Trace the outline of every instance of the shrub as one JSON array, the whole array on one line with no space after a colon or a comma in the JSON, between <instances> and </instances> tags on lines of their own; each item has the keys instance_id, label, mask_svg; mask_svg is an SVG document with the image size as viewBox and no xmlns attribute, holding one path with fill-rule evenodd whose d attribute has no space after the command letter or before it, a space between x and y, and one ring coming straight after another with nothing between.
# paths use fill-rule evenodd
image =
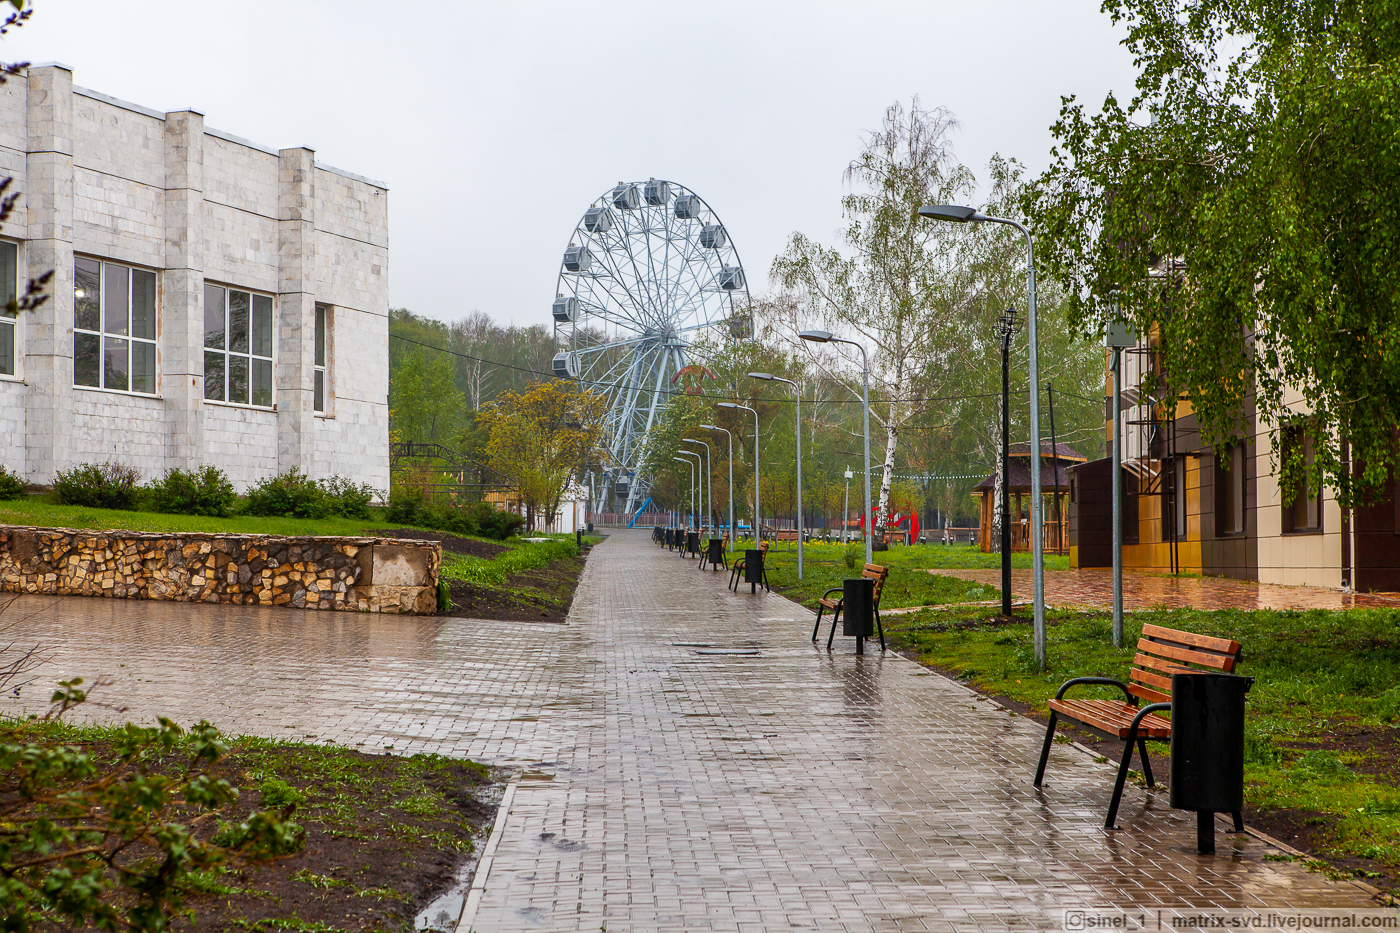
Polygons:
<instances>
[{"instance_id":1,"label":"shrub","mask_svg":"<svg viewBox=\"0 0 1400 933\"><path fill-rule=\"evenodd\" d=\"M843 560L848 570L854 570L857 562L863 554L862 548L853 544L848 544L843 554Z\"/></svg>"},{"instance_id":2,"label":"shrub","mask_svg":"<svg viewBox=\"0 0 1400 933\"><path fill-rule=\"evenodd\" d=\"M295 468L286 473L268 478L250 487L246 494L243 510L248 515L270 517L289 517L313 519L324 518L331 512L324 487Z\"/></svg>"},{"instance_id":3,"label":"shrub","mask_svg":"<svg viewBox=\"0 0 1400 933\"><path fill-rule=\"evenodd\" d=\"M17 475L4 466L0 466L0 500L10 500L22 498L25 494L26 488L25 482Z\"/></svg>"},{"instance_id":4,"label":"shrub","mask_svg":"<svg viewBox=\"0 0 1400 933\"><path fill-rule=\"evenodd\" d=\"M523 516L497 509L488 503L479 502L472 505L468 512L469 519L479 528L479 535L499 540L503 540L515 534L523 525L525 520Z\"/></svg>"},{"instance_id":5,"label":"shrub","mask_svg":"<svg viewBox=\"0 0 1400 933\"><path fill-rule=\"evenodd\" d=\"M330 514L348 518L365 519L371 518L369 506L376 496L378 491L367 484L356 484L345 478L337 475L321 481Z\"/></svg>"},{"instance_id":6,"label":"shrub","mask_svg":"<svg viewBox=\"0 0 1400 933\"><path fill-rule=\"evenodd\" d=\"M67 472L61 471L57 472L54 486L60 502L64 504L111 509L134 509L137 502L139 473L134 467L114 461L108 461L101 464L84 463Z\"/></svg>"},{"instance_id":7,"label":"shrub","mask_svg":"<svg viewBox=\"0 0 1400 933\"><path fill-rule=\"evenodd\" d=\"M392 494L386 516L387 520L394 523L414 525L459 535L471 535L503 540L516 533L524 522L524 517L496 509L488 503L478 502L466 507L439 506L426 502L422 489L417 487L403 487Z\"/></svg>"},{"instance_id":8,"label":"shrub","mask_svg":"<svg viewBox=\"0 0 1400 933\"><path fill-rule=\"evenodd\" d=\"M387 521L398 524L417 525L424 524L421 520L425 509L423 489L417 487L402 487L393 491L385 515Z\"/></svg>"},{"instance_id":9,"label":"shrub","mask_svg":"<svg viewBox=\"0 0 1400 933\"><path fill-rule=\"evenodd\" d=\"M237 501L235 490L227 475L217 467L207 465L195 472L176 468L168 471L162 479L149 484L142 490L147 508L159 512L206 516L226 517L231 514Z\"/></svg>"}]
</instances>

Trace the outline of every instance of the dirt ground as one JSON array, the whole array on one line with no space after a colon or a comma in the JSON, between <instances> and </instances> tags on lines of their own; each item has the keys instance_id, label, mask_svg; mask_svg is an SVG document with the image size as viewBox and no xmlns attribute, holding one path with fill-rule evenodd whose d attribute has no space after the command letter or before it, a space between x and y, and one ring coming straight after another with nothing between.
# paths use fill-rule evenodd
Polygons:
<instances>
[{"instance_id":1,"label":"dirt ground","mask_svg":"<svg viewBox=\"0 0 1400 933\"><path fill-rule=\"evenodd\" d=\"M507 587L486 589L458 580L449 581L452 608L443 615L492 620L564 623L584 564L583 557L557 561L549 566L511 575Z\"/></svg>"}]
</instances>

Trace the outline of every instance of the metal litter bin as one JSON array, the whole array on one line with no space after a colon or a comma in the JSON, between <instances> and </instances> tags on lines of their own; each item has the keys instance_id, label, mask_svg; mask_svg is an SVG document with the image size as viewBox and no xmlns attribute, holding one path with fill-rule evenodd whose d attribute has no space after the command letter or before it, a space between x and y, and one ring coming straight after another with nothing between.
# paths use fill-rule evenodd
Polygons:
<instances>
[{"instance_id":1,"label":"metal litter bin","mask_svg":"<svg viewBox=\"0 0 1400 933\"><path fill-rule=\"evenodd\" d=\"M696 531L690 531L686 533L685 550L689 551L692 557L698 556L700 549L700 534Z\"/></svg>"},{"instance_id":2,"label":"metal litter bin","mask_svg":"<svg viewBox=\"0 0 1400 933\"><path fill-rule=\"evenodd\" d=\"M720 538L709 538L707 544L707 560L713 570L718 570L724 562L724 557L723 540Z\"/></svg>"},{"instance_id":3,"label":"metal litter bin","mask_svg":"<svg viewBox=\"0 0 1400 933\"><path fill-rule=\"evenodd\" d=\"M864 639L874 634L874 580L862 577L843 580L843 599L841 608L843 624L842 630L843 636L853 636L857 638L856 653L863 654Z\"/></svg>"},{"instance_id":4,"label":"metal litter bin","mask_svg":"<svg viewBox=\"0 0 1400 933\"><path fill-rule=\"evenodd\" d=\"M745 553L744 566L744 582L751 584L751 593L756 592L756 586L764 582L763 576L764 572L763 566L764 552L759 549L747 549Z\"/></svg>"},{"instance_id":5,"label":"metal litter bin","mask_svg":"<svg viewBox=\"0 0 1400 933\"><path fill-rule=\"evenodd\" d=\"M1230 674L1201 672L1172 674L1170 807L1197 812L1198 853L1214 853L1214 816L1218 811L1234 815L1236 832L1242 830L1241 812L1243 805L1245 696L1254 682L1253 678Z\"/></svg>"}]
</instances>

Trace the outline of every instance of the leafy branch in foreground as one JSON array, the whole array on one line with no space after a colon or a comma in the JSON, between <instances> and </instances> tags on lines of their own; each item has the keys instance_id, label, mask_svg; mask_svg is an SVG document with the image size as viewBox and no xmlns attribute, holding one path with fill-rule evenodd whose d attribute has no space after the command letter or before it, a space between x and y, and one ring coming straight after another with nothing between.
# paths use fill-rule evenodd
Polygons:
<instances>
[{"instance_id":1,"label":"leafy branch in foreground","mask_svg":"<svg viewBox=\"0 0 1400 933\"><path fill-rule=\"evenodd\" d=\"M129 723L114 736L110 758L99 758L84 748L61 743L58 719L88 699L80 678L59 683L50 713L43 720L0 723L0 929L29 930L40 924L91 925L103 930L164 931L196 882L193 874L232 861L257 862L293 852L301 846L305 832L290 819L290 808L280 813L258 812L236 825L221 824L213 842L204 842L195 835L238 797L238 790L209 771L228 751L217 729L204 720L187 732L163 716L153 728Z\"/></svg>"}]
</instances>

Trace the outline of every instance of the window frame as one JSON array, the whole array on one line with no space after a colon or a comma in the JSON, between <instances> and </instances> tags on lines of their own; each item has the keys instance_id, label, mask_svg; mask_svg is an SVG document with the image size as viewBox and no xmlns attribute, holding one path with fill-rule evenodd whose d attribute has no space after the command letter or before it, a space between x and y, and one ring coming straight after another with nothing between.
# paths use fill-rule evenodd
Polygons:
<instances>
[{"instance_id":1,"label":"window frame","mask_svg":"<svg viewBox=\"0 0 1400 933\"><path fill-rule=\"evenodd\" d=\"M21 315L10 317L4 311L4 306L13 298L18 299L20 290L19 285L24 279L23 271L25 254L23 241L0 238L0 247L7 245L15 247L15 266L13 283L0 282L0 328L8 327L10 331L11 358L10 363L11 373L0 372L0 381L24 382L22 343L23 333L21 326ZM7 284L12 285L14 290L12 296L6 297L3 293ZM0 360L0 366L5 361Z\"/></svg>"},{"instance_id":2,"label":"window frame","mask_svg":"<svg viewBox=\"0 0 1400 933\"><path fill-rule=\"evenodd\" d=\"M73 388L88 391L108 392L143 398L161 398L161 277L157 269L132 263L109 260L97 256L75 252L73 257L74 279L74 299L70 358L73 363ZM97 263L98 300L96 329L78 326L77 266L80 261ZM110 267L126 270L126 321L124 334L107 331L107 271ZM137 272L150 275L152 291L152 337L138 337L133 332L134 297ZM79 337L96 337L98 342L98 385L78 382L77 354ZM106 350L108 339L126 341L126 374L127 388L107 386ZM139 343L151 347L151 392L144 392L131 388L134 372L133 362L135 345Z\"/></svg>"},{"instance_id":3,"label":"window frame","mask_svg":"<svg viewBox=\"0 0 1400 933\"><path fill-rule=\"evenodd\" d=\"M276 364L277 296L273 293L205 279L201 293L201 344L200 351L202 400L206 404L273 412L277 410ZM247 350L237 350L229 347L234 293L248 295L247 314ZM209 347L208 314L208 303L210 289L218 289L222 295L222 346ZM266 299L269 303L267 324L269 356L255 352L254 340L256 299ZM267 363L269 401L265 405L253 402L255 362ZM247 401L232 400L233 366L230 359L244 360L247 364L246 377ZM209 358L211 354L222 358L222 384L220 397L209 397L208 390Z\"/></svg>"},{"instance_id":4,"label":"window frame","mask_svg":"<svg viewBox=\"0 0 1400 933\"><path fill-rule=\"evenodd\" d=\"M1306 474L1301 481L1302 485L1294 490L1294 501L1286 506L1283 502L1283 485L1280 481L1280 534L1287 536L1319 535L1324 533L1323 520L1323 492L1320 488L1315 495L1309 495ZM1314 449L1306 424L1295 423L1284 428L1281 434L1280 464L1292 455L1295 446L1301 443L1305 468L1311 464L1314 456ZM1307 507L1310 503L1313 507L1315 524L1307 524ZM1298 511L1302 505L1305 525L1297 525Z\"/></svg>"},{"instance_id":5,"label":"window frame","mask_svg":"<svg viewBox=\"0 0 1400 933\"><path fill-rule=\"evenodd\" d=\"M312 385L313 412L317 417L334 418L334 392L331 378L334 336L334 314L332 305L315 303L313 313L313 352Z\"/></svg>"},{"instance_id":6,"label":"window frame","mask_svg":"<svg viewBox=\"0 0 1400 933\"><path fill-rule=\"evenodd\" d=\"M1246 448L1243 443L1227 447L1226 456L1231 460L1231 467L1223 466L1219 454L1215 457L1214 480L1216 538L1240 538L1246 536L1248 523L1247 496L1247 463ZM1237 514L1239 518L1239 528L1231 527Z\"/></svg>"},{"instance_id":7,"label":"window frame","mask_svg":"<svg viewBox=\"0 0 1400 933\"><path fill-rule=\"evenodd\" d=\"M1172 476L1173 491L1172 537L1177 541L1187 540L1190 520L1187 497L1187 488L1189 481L1189 463L1187 455L1180 454L1172 459L1173 478Z\"/></svg>"}]
</instances>

